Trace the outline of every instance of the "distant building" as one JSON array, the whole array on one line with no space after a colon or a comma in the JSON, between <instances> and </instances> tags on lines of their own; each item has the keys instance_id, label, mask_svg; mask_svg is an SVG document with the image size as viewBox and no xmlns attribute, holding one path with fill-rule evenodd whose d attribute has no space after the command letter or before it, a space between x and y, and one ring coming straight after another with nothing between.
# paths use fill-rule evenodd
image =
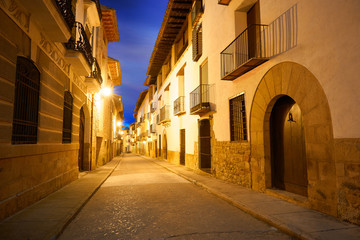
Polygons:
<instances>
[{"instance_id":1,"label":"distant building","mask_svg":"<svg viewBox=\"0 0 360 240\"><path fill-rule=\"evenodd\" d=\"M113 120L121 118L122 106L122 98L111 96L112 87L121 84L120 64L117 60L108 58L107 53L108 42L119 41L115 10L101 5L97 0L81 0L77 1L65 0L34 1L22 0L0 0L0 16L1 20L0 39L0 125L0 220L5 218L26 207L78 178L79 171L91 170L111 160L115 153L116 147L114 139Z\"/></svg>"},{"instance_id":2,"label":"distant building","mask_svg":"<svg viewBox=\"0 0 360 240\"><path fill-rule=\"evenodd\" d=\"M140 95L135 112L139 136L137 143L140 153L165 159L173 163L208 172L218 178L279 197L337 217L341 219L359 224L360 214L360 170L360 99L358 95L360 88L357 71L360 64L359 46L360 30L358 26L360 3L354 0L344 3L340 1L322 1L300 0L258 1L254 0L182 1L170 0L165 15L149 64L145 85L150 88ZM147 131L154 123L155 127L150 136Z\"/></svg>"}]
</instances>

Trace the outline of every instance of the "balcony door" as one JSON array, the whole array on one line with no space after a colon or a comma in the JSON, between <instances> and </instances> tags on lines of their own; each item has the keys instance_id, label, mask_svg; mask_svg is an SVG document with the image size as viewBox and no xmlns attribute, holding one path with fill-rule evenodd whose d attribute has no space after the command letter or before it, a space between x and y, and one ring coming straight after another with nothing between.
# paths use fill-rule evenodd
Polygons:
<instances>
[{"instance_id":1,"label":"balcony door","mask_svg":"<svg viewBox=\"0 0 360 240\"><path fill-rule=\"evenodd\" d=\"M260 34L260 27L255 24L260 24L260 12L259 1L257 1L254 5L247 13L247 17L248 37L248 59L255 58L260 56L260 39L261 41Z\"/></svg>"}]
</instances>

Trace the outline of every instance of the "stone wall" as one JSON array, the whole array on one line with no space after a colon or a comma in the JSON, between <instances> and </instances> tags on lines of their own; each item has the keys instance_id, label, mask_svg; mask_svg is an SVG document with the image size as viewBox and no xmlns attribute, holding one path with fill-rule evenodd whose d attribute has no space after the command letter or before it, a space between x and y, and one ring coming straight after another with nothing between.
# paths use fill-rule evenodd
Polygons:
<instances>
[{"instance_id":1,"label":"stone wall","mask_svg":"<svg viewBox=\"0 0 360 240\"><path fill-rule=\"evenodd\" d=\"M171 163L179 165L180 163L180 157L179 159L180 153L178 151L174 151L168 150L167 153L167 161Z\"/></svg>"},{"instance_id":2,"label":"stone wall","mask_svg":"<svg viewBox=\"0 0 360 240\"><path fill-rule=\"evenodd\" d=\"M360 139L334 139L334 152L336 164L337 182L338 210L338 214L341 219L355 223L360 225Z\"/></svg>"},{"instance_id":3,"label":"stone wall","mask_svg":"<svg viewBox=\"0 0 360 240\"><path fill-rule=\"evenodd\" d=\"M72 149L63 151L59 147L57 151L39 155L23 156L0 159L0 221L5 218L30 205L78 178L78 165L77 161L78 155L78 148L70 146Z\"/></svg>"},{"instance_id":4,"label":"stone wall","mask_svg":"<svg viewBox=\"0 0 360 240\"><path fill-rule=\"evenodd\" d=\"M251 178L249 161L250 157L250 146L249 142L237 142L221 141L214 140L212 143L212 174L218 178L227 181L238 184L245 187L251 188Z\"/></svg>"}]
</instances>

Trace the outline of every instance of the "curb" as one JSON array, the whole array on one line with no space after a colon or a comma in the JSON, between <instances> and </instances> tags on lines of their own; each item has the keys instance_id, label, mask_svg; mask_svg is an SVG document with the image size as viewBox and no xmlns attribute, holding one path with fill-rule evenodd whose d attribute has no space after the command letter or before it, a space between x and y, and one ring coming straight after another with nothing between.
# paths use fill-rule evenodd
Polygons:
<instances>
[{"instance_id":1,"label":"curb","mask_svg":"<svg viewBox=\"0 0 360 240\"><path fill-rule=\"evenodd\" d=\"M114 171L118 166L122 160L123 158L122 154L119 159L118 163L116 163L115 167L108 173L100 183L92 192L86 199L77 209L74 213L66 219L64 224L60 227L57 229L52 232L54 233L49 234L44 238L46 239L55 240L59 238L67 226L73 221L83 208L95 194Z\"/></svg>"},{"instance_id":2,"label":"curb","mask_svg":"<svg viewBox=\"0 0 360 240\"><path fill-rule=\"evenodd\" d=\"M216 190L185 175L159 163L155 161L151 158L147 158L140 156L149 160L171 172L172 172L194 184L195 185L200 187L206 190L210 193L224 200L230 204L249 214L258 219L270 225L291 236L304 240L315 240L315 238L309 235L309 234L298 229L294 229L290 226L283 223L266 215L257 213L250 208L242 204L237 202L230 197L226 195L221 193Z\"/></svg>"}]
</instances>

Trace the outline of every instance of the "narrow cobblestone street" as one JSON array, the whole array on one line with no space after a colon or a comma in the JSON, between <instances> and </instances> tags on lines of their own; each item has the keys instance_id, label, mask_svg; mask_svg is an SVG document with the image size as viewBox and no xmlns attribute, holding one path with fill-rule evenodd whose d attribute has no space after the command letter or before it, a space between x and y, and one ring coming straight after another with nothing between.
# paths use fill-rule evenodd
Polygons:
<instances>
[{"instance_id":1,"label":"narrow cobblestone street","mask_svg":"<svg viewBox=\"0 0 360 240\"><path fill-rule=\"evenodd\" d=\"M79 214L61 235L59 239L185 239L293 239L287 235L247 214L169 171L151 161L136 155L126 155L112 174L85 206Z\"/></svg>"}]
</instances>

